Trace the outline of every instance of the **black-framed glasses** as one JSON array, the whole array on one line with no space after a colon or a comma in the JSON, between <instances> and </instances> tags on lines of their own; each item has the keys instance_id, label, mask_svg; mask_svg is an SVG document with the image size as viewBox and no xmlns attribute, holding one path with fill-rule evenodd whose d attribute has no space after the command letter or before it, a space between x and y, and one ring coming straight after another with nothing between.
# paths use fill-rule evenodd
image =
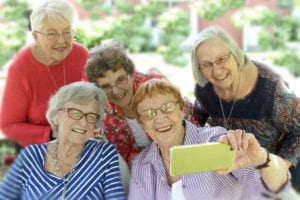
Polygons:
<instances>
[{"instance_id":1,"label":"black-framed glasses","mask_svg":"<svg viewBox=\"0 0 300 200\"><path fill-rule=\"evenodd\" d=\"M105 91L107 93L111 93L114 87L116 87L120 89L122 89L122 85L124 88L124 85L128 84L129 79L130 81L131 75L127 74L125 75L123 75L119 76L115 82L115 84L111 86L112 85L107 84L101 85L98 86Z\"/></svg>"},{"instance_id":2,"label":"black-framed glasses","mask_svg":"<svg viewBox=\"0 0 300 200\"><path fill-rule=\"evenodd\" d=\"M208 62L208 61L200 63L199 69L203 71L211 71L214 65L215 64L219 65L219 64L227 62L229 59L231 54L231 50L228 54L218 57L214 62Z\"/></svg>"},{"instance_id":3,"label":"black-framed glasses","mask_svg":"<svg viewBox=\"0 0 300 200\"><path fill-rule=\"evenodd\" d=\"M99 115L95 113L89 112L91 113L85 113L78 109L74 108L67 108L63 107L61 110L67 111L68 115L71 119L78 120L83 119L81 118L85 117L87 122L93 124L94 124L100 119L100 115Z\"/></svg>"},{"instance_id":4,"label":"black-framed glasses","mask_svg":"<svg viewBox=\"0 0 300 200\"><path fill-rule=\"evenodd\" d=\"M176 107L176 105L180 102L169 102L160 106L159 108L155 109L151 109L145 110L139 114L141 120L150 120L154 119L157 115L157 111L159 110L164 114L169 114L175 111Z\"/></svg>"},{"instance_id":5,"label":"black-framed glasses","mask_svg":"<svg viewBox=\"0 0 300 200\"><path fill-rule=\"evenodd\" d=\"M34 31L40 34L45 36L48 40L56 40L61 36L63 36L64 39L71 39L73 36L73 31L67 30L69 31L65 31L61 33L55 32L57 31L52 31L45 33L38 31Z\"/></svg>"}]
</instances>

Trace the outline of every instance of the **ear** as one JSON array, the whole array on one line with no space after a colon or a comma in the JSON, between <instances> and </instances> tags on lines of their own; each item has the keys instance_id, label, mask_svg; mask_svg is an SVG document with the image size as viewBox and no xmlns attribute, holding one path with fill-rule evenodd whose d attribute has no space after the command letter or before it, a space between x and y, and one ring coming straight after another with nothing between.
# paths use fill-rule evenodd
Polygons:
<instances>
[{"instance_id":1,"label":"ear","mask_svg":"<svg viewBox=\"0 0 300 200\"><path fill-rule=\"evenodd\" d=\"M60 117L56 116L54 119L54 124L57 125L59 124L59 119L58 118Z\"/></svg>"},{"instance_id":2,"label":"ear","mask_svg":"<svg viewBox=\"0 0 300 200\"><path fill-rule=\"evenodd\" d=\"M37 42L38 38L37 34L39 34L37 32L33 31L32 32L32 36L35 42Z\"/></svg>"}]
</instances>

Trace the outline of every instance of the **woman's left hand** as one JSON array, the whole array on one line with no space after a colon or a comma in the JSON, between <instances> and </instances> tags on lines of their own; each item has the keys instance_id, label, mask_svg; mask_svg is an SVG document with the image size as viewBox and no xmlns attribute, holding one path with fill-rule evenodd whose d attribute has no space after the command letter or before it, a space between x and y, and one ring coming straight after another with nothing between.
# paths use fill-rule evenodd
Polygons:
<instances>
[{"instance_id":1,"label":"woman's left hand","mask_svg":"<svg viewBox=\"0 0 300 200\"><path fill-rule=\"evenodd\" d=\"M229 130L226 135L221 136L219 140L220 143L229 144L231 149L236 151L235 154L234 164L233 168L227 169L223 169L217 170L218 175L219 174L224 174L224 175L229 173L233 170L250 166L257 166L265 162L267 158L267 153L265 149L260 146L254 135L250 133L247 133L243 130L238 130Z\"/></svg>"}]
</instances>

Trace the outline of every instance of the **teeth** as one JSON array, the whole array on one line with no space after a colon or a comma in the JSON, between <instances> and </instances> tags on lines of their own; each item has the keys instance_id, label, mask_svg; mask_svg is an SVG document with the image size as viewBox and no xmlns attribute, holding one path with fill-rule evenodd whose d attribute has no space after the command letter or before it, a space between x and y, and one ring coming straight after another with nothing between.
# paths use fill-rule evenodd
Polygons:
<instances>
[{"instance_id":1,"label":"teeth","mask_svg":"<svg viewBox=\"0 0 300 200\"><path fill-rule=\"evenodd\" d=\"M56 50L60 51L64 51L66 49L64 48L56 48Z\"/></svg>"},{"instance_id":2,"label":"teeth","mask_svg":"<svg viewBox=\"0 0 300 200\"><path fill-rule=\"evenodd\" d=\"M126 93L122 93L119 95L114 96L115 99L120 99L124 98L125 94Z\"/></svg>"},{"instance_id":3,"label":"teeth","mask_svg":"<svg viewBox=\"0 0 300 200\"><path fill-rule=\"evenodd\" d=\"M79 129L77 128L73 128L72 131L82 134L85 134L86 132L86 130Z\"/></svg>"},{"instance_id":4,"label":"teeth","mask_svg":"<svg viewBox=\"0 0 300 200\"><path fill-rule=\"evenodd\" d=\"M157 131L162 132L164 132L170 130L172 128L171 124L170 126L162 127L163 128L158 128Z\"/></svg>"}]
</instances>

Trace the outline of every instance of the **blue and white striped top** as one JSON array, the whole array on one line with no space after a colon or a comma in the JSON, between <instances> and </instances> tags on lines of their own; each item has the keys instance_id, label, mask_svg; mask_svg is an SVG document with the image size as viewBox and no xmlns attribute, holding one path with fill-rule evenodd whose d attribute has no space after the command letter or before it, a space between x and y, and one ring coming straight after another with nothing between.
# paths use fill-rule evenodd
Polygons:
<instances>
[{"instance_id":1,"label":"blue and white striped top","mask_svg":"<svg viewBox=\"0 0 300 200\"><path fill-rule=\"evenodd\" d=\"M54 200L62 199L63 192L66 200L72 200L95 199L99 200L103 199L107 200L112 199L116 199L121 200L126 199L121 181L120 174L117 150L112 144L102 141L89 140L85 145L79 161L75 168L68 173L64 177L60 178L46 171L44 167L47 144L35 145L30 145L22 150L6 176L3 183L0 184L0 199L6 200L11 199L33 200L40 199Z\"/></svg>"}]
</instances>

